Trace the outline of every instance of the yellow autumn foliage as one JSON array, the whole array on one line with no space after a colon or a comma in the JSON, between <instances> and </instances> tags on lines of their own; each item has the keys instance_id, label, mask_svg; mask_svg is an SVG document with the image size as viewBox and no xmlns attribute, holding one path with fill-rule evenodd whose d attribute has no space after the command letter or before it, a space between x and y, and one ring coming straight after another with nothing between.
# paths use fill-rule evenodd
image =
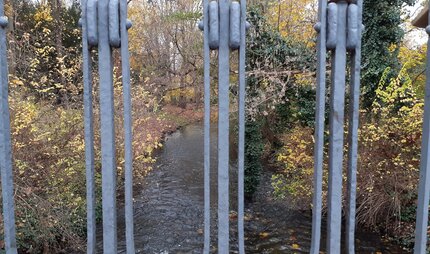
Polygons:
<instances>
[{"instance_id":1,"label":"yellow autumn foliage","mask_svg":"<svg viewBox=\"0 0 430 254\"><path fill-rule=\"evenodd\" d=\"M19 246L24 249L32 249L36 254L46 250L58 250L64 245L73 245L76 251L83 251L86 231L86 211L85 154L83 112L82 106L74 108L68 108L56 105L50 101L38 101L32 96L27 95L16 79L11 79L11 93L9 98L11 111L11 130L13 146L16 205L17 236ZM137 180L142 177L151 169L154 162L154 152L162 146L162 131L166 128L158 117L150 112L146 106L146 93L141 86L135 86L133 90L134 116L136 120L132 125L135 132L133 143L135 176ZM118 179L118 188L121 189L123 185L124 152L123 147L124 140L122 102L122 87L119 82L115 84L115 105L116 109L115 120L117 136L116 148ZM95 105L94 119L96 162L95 167L96 171L97 199L98 208L101 201L101 191L99 115L97 101L93 101Z\"/></svg>"},{"instance_id":2,"label":"yellow autumn foliage","mask_svg":"<svg viewBox=\"0 0 430 254\"><path fill-rule=\"evenodd\" d=\"M316 34L313 28L317 20L317 1L313 0L300 0L296 1L286 0L280 0L278 1L274 1L270 4L269 17L269 21L280 33L283 36L291 38L299 42L302 42L311 47L315 45L315 38Z\"/></svg>"},{"instance_id":3,"label":"yellow autumn foliage","mask_svg":"<svg viewBox=\"0 0 430 254\"><path fill-rule=\"evenodd\" d=\"M306 127L296 127L283 136L282 140L284 144L283 148L278 152L277 159L278 163L282 165L283 171L279 174L275 174L272 178L272 184L274 188L276 196L280 198L291 197L294 205L300 208L308 208L311 202L303 202L303 200L310 200L313 192L312 185L312 178L314 170L313 153L313 148L314 144L313 137L313 132L312 128Z\"/></svg>"}]
</instances>

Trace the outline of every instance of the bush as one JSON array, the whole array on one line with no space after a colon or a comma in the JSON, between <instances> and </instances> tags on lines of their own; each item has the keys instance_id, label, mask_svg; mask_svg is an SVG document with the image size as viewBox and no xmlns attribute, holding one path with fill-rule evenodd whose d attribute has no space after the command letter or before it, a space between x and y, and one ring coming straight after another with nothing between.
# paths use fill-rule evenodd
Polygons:
<instances>
[{"instance_id":1,"label":"bush","mask_svg":"<svg viewBox=\"0 0 430 254\"><path fill-rule=\"evenodd\" d=\"M82 115L80 110L73 109L55 108L49 104L41 103L36 104L31 98L15 97L11 97L11 107L14 163L15 163L17 239L19 247L33 253L39 253L43 251L58 250L68 245L83 246L83 239L86 233L85 188L85 166Z\"/></svg>"},{"instance_id":2,"label":"bush","mask_svg":"<svg viewBox=\"0 0 430 254\"><path fill-rule=\"evenodd\" d=\"M407 74L406 66L400 73L387 84L382 81L376 91L377 97L373 104L371 112L362 111L361 124L359 135L359 165L357 179L357 223L366 227L374 229L380 229L392 235L400 236L404 239L411 239L415 217L419 172L423 107L423 100L418 97ZM310 208L313 188L313 133L311 128L297 127L284 135L282 139L284 145L277 155L277 160L281 165L281 173L273 177L272 183L279 198L291 198L293 203ZM344 179L346 179L347 143L345 149ZM327 178L325 175L323 185L326 190ZM346 188L344 188L344 203L346 195ZM327 171L327 165L325 165L325 174ZM384 76L381 80L385 80Z\"/></svg>"},{"instance_id":3,"label":"bush","mask_svg":"<svg viewBox=\"0 0 430 254\"><path fill-rule=\"evenodd\" d=\"M262 137L260 129L260 124L255 121L249 120L246 122L245 133L245 138L246 140L245 147L245 194L249 199L254 194L257 189L259 182L261 172L262 168L261 159L263 152L263 144Z\"/></svg>"},{"instance_id":4,"label":"bush","mask_svg":"<svg viewBox=\"0 0 430 254\"><path fill-rule=\"evenodd\" d=\"M70 251L83 251L85 246L86 228L86 192L84 130L82 105L68 108L56 105L51 101L40 101L29 95L12 81L10 100L14 166L17 237L19 250L31 253ZM152 106L147 104L148 95L142 86L135 86L133 90L134 117L133 128L135 133L133 142L134 154L134 173L136 182L148 172L155 161L153 155L156 149L160 147L163 131L174 125L147 110ZM117 139L116 150L117 160L118 196L122 196L124 154L123 150L124 136L123 132L122 89L119 85L115 87L115 102L116 112L115 119ZM96 213L99 220L101 216L101 179L99 117L98 104L94 102L95 159L97 207Z\"/></svg>"},{"instance_id":5,"label":"bush","mask_svg":"<svg viewBox=\"0 0 430 254\"><path fill-rule=\"evenodd\" d=\"M415 215L419 173L422 125L423 107L423 100L417 98L411 81L406 74L404 67L397 77L392 79L388 85L380 83L380 88L376 90L377 98L373 104L373 108L370 117L364 120L360 133L360 160L358 180L357 215L358 221L366 226L388 228L391 233L402 234L405 229L404 222L411 222L415 221Z\"/></svg>"},{"instance_id":6,"label":"bush","mask_svg":"<svg viewBox=\"0 0 430 254\"><path fill-rule=\"evenodd\" d=\"M272 176L272 185L274 188L275 196L282 199L289 198L291 201L292 206L301 209L307 209L310 207L313 191L313 183L314 161L313 152L314 148L313 135L313 129L309 127L296 127L288 133L283 135L281 139L284 145L279 151L276 156L276 162L282 170L276 174ZM325 174L324 188L326 187L327 179L327 175Z\"/></svg>"}]
</instances>

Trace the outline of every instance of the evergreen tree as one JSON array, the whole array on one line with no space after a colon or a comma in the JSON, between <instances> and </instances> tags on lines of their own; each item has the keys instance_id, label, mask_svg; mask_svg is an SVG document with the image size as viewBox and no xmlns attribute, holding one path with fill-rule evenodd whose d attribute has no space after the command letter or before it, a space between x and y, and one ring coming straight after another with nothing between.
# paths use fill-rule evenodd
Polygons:
<instances>
[{"instance_id":1,"label":"evergreen tree","mask_svg":"<svg viewBox=\"0 0 430 254\"><path fill-rule=\"evenodd\" d=\"M376 96L375 92L382 76L388 66L393 71L386 76L387 80L393 77L399 70L401 66L398 59L399 47L405 33L402 27L402 8L406 5L413 5L417 0L383 0L381 1L364 1L363 18L363 23L365 27L363 34L363 40L362 62L363 70L362 74L363 100L363 107L370 108Z\"/></svg>"}]
</instances>

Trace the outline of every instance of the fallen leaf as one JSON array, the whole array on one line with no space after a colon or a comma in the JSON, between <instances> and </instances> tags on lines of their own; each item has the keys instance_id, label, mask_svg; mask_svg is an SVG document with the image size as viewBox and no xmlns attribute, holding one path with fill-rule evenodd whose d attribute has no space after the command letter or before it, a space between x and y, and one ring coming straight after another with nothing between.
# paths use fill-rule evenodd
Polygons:
<instances>
[{"instance_id":1,"label":"fallen leaf","mask_svg":"<svg viewBox=\"0 0 430 254\"><path fill-rule=\"evenodd\" d=\"M292 248L296 250L300 249L300 246L297 244L292 244Z\"/></svg>"},{"instance_id":2,"label":"fallen leaf","mask_svg":"<svg viewBox=\"0 0 430 254\"><path fill-rule=\"evenodd\" d=\"M267 238L269 235L269 233L267 232L261 232L259 235L261 239Z\"/></svg>"}]
</instances>

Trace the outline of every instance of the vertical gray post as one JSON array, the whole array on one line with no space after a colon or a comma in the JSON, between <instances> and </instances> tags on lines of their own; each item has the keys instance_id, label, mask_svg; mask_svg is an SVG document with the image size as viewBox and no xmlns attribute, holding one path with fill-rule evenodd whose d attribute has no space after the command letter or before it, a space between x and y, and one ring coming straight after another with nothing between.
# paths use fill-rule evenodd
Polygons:
<instances>
[{"instance_id":1,"label":"vertical gray post","mask_svg":"<svg viewBox=\"0 0 430 254\"><path fill-rule=\"evenodd\" d=\"M220 37L219 48L219 90L218 94L219 98L218 141L218 253L225 254L229 253L229 103L230 69L229 58L230 54L229 41L229 12L230 0L219 0Z\"/></svg>"},{"instance_id":2,"label":"vertical gray post","mask_svg":"<svg viewBox=\"0 0 430 254\"><path fill-rule=\"evenodd\" d=\"M325 84L326 60L326 49L332 50L332 74L330 106L330 131L329 164L328 221L327 253L340 253L342 210L343 160L344 138L344 120L347 50L351 52L351 70L349 131L348 140L349 147L348 154L348 200L346 230L346 253L354 253L356 182L357 166L360 86L361 50L362 16L362 0L348 2L344 0L333 1L327 5L327 1L319 0L319 22L315 26L318 36L317 102L316 111L315 152L314 157L315 163L314 180L313 225L311 253L315 254L319 253L321 233L322 183L324 140L324 118L326 90Z\"/></svg>"},{"instance_id":3,"label":"vertical gray post","mask_svg":"<svg viewBox=\"0 0 430 254\"><path fill-rule=\"evenodd\" d=\"M205 63L204 67L205 91L205 164L205 232L204 253L210 253L210 140L210 49L219 51L218 57L219 65L218 103L219 109L218 126L218 253L229 253L229 113L229 100L230 50L239 50L239 118L238 171L238 237L239 253L245 253L244 236L244 159L245 137L245 107L246 85L245 71L246 63L246 31L248 27L246 20L246 1L232 1L228 0L212 1L204 0L204 19L199 24L199 28L204 31L204 55Z\"/></svg>"},{"instance_id":4,"label":"vertical gray post","mask_svg":"<svg viewBox=\"0 0 430 254\"><path fill-rule=\"evenodd\" d=\"M357 37L353 36L354 30L348 29L348 42L353 42L356 46L352 49L351 72L350 98L348 144L348 183L347 187L348 195L348 205L346 213L347 217L346 224L346 253L353 254L355 253L355 241L356 205L357 171L358 149L359 112L360 89L361 57L361 45L362 23L362 12L363 0L358 0L356 5L352 4L348 7L348 26L353 27L353 23L354 21L357 32ZM353 20L355 15L356 15L357 20Z\"/></svg>"},{"instance_id":5,"label":"vertical gray post","mask_svg":"<svg viewBox=\"0 0 430 254\"><path fill-rule=\"evenodd\" d=\"M311 254L319 254L320 247L321 231L322 197L323 168L324 152L324 139L325 117L326 82L326 57L327 53L326 46L326 22L327 0L319 0L319 22L316 24L315 29L318 33L317 58L317 74L316 109L315 136L314 159L314 187L313 206L312 231Z\"/></svg>"},{"instance_id":6,"label":"vertical gray post","mask_svg":"<svg viewBox=\"0 0 430 254\"><path fill-rule=\"evenodd\" d=\"M346 17L348 5L346 1L339 1L337 4L337 37L336 46L333 52L332 57L333 71L332 75L331 94L330 132L330 141L329 150L330 154L329 163L329 175L328 206L328 222L327 253L340 253L341 233L342 199L342 175L343 161L344 131L344 117L345 95L346 58Z\"/></svg>"},{"instance_id":7,"label":"vertical gray post","mask_svg":"<svg viewBox=\"0 0 430 254\"><path fill-rule=\"evenodd\" d=\"M120 27L122 68L123 88L124 111L125 151L125 210L126 232L126 249L128 254L135 254L134 233L134 228L133 195L133 168L132 166L133 162L132 139L132 103L131 92L130 73L129 50L127 19L127 0L120 0Z\"/></svg>"},{"instance_id":8,"label":"vertical gray post","mask_svg":"<svg viewBox=\"0 0 430 254\"><path fill-rule=\"evenodd\" d=\"M86 196L87 202L87 253L92 254L96 253L96 222L95 207L96 203L95 194L95 183L94 160L94 139L93 114L92 91L92 77L91 58L88 40L88 30L87 7L87 0L81 0L82 14L82 26L83 72L84 98L84 111L85 147L86 169L86 186L87 192Z\"/></svg>"},{"instance_id":9,"label":"vertical gray post","mask_svg":"<svg viewBox=\"0 0 430 254\"><path fill-rule=\"evenodd\" d=\"M428 212L430 193L430 38L428 41L426 78L426 88L423 125L422 148L421 153L420 176L419 184L418 203L415 236L414 254L422 254L426 253L427 241L428 216ZM425 31L430 35L430 26L428 26Z\"/></svg>"},{"instance_id":10,"label":"vertical gray post","mask_svg":"<svg viewBox=\"0 0 430 254\"><path fill-rule=\"evenodd\" d=\"M7 57L6 30L8 23L8 19L4 15L4 2L1 0L0 3L0 166L1 176L2 196L3 208L4 226L5 248L7 254L17 254L16 237L15 217L14 210L13 172L12 163L11 139L10 116L8 98L8 72Z\"/></svg>"},{"instance_id":11,"label":"vertical gray post","mask_svg":"<svg viewBox=\"0 0 430 254\"><path fill-rule=\"evenodd\" d=\"M245 142L245 110L246 88L246 17L246 0L242 0L240 3L241 10L240 13L241 14L240 21L240 37L239 60L239 109L238 113L239 123L238 166L238 236L239 254L245 254L244 229L244 168L245 160L244 162Z\"/></svg>"},{"instance_id":12,"label":"vertical gray post","mask_svg":"<svg viewBox=\"0 0 430 254\"><path fill-rule=\"evenodd\" d=\"M211 223L210 219L211 215L210 198L210 139L211 110L210 99L211 95L210 80L210 59L209 36L209 0L203 0L203 17L204 49L204 106L205 110L204 121L204 250L204 254L210 254L210 233Z\"/></svg>"},{"instance_id":13,"label":"vertical gray post","mask_svg":"<svg viewBox=\"0 0 430 254\"><path fill-rule=\"evenodd\" d=\"M108 253L117 254L117 227L116 194L116 170L115 147L114 114L113 76L112 71L113 68L111 47L109 41L109 27L108 29L109 19L108 10L109 0L98 0L98 34L99 40L98 44L99 56L100 95L101 134L102 175L102 195L103 217L103 249L104 253Z\"/></svg>"},{"instance_id":14,"label":"vertical gray post","mask_svg":"<svg viewBox=\"0 0 430 254\"><path fill-rule=\"evenodd\" d=\"M132 24L127 18L127 1L111 0L82 0L82 17L81 22L83 37L83 65L84 89L85 135L87 180L87 223L88 229L87 252L92 254L96 252L95 221L95 189L94 166L94 145L92 88L90 46L98 46L99 54L100 102L101 134L102 171L103 240L103 253L117 253L116 191L116 169L115 146L114 111L113 74L112 47L117 48L121 47L124 109L124 130L125 140L124 144L125 158L125 201L126 241L127 253L135 253L133 215L133 179L132 165L133 161L132 140L132 109L128 39L128 30Z\"/></svg>"}]
</instances>

